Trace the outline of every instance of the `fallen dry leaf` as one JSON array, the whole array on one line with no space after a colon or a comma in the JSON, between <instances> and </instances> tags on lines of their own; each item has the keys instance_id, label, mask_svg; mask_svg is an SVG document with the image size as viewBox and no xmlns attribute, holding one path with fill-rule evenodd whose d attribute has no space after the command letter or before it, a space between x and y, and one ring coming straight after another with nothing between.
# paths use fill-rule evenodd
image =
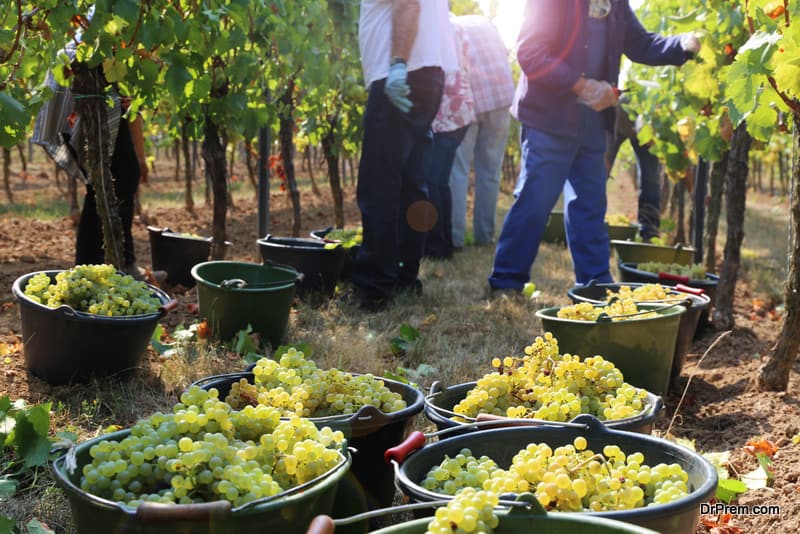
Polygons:
<instances>
[{"instance_id":1,"label":"fallen dry leaf","mask_svg":"<svg viewBox=\"0 0 800 534\"><path fill-rule=\"evenodd\" d=\"M745 452L755 457L760 452L771 458L779 448L776 445L768 440L764 439L757 439L753 440L749 440L743 448Z\"/></svg>"}]
</instances>

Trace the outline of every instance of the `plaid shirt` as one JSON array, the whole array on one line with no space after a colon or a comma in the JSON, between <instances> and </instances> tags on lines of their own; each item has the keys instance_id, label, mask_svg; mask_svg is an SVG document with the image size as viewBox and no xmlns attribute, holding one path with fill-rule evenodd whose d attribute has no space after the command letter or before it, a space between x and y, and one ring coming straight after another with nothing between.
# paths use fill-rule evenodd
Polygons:
<instances>
[{"instance_id":1,"label":"plaid shirt","mask_svg":"<svg viewBox=\"0 0 800 534\"><path fill-rule=\"evenodd\" d=\"M45 82L55 95L43 105L36 118L32 142L41 145L52 159L71 177L88 183L88 177L80 161L83 153L83 138L75 109L71 88L59 85L50 71ZM120 119L122 114L120 98L113 85L108 95L113 101L113 107L107 108L107 122L109 134L109 154L113 155L119 128ZM64 50L70 62L74 60L76 44L71 41Z\"/></svg>"},{"instance_id":2,"label":"plaid shirt","mask_svg":"<svg viewBox=\"0 0 800 534\"><path fill-rule=\"evenodd\" d=\"M501 108L508 108L512 104L515 89L508 57L508 52L497 30L488 18L478 15L459 16L455 20L457 24L465 29L469 47L470 81L474 100L475 112L479 114Z\"/></svg>"}]
</instances>

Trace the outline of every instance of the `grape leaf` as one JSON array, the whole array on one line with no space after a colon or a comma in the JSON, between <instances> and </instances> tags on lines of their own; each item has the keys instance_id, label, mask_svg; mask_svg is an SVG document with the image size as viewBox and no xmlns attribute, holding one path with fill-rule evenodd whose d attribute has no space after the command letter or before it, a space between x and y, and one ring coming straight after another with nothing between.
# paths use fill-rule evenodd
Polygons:
<instances>
[{"instance_id":1,"label":"grape leaf","mask_svg":"<svg viewBox=\"0 0 800 534\"><path fill-rule=\"evenodd\" d=\"M26 527L29 534L54 534L54 531L52 530L46 525L35 518L33 518L27 523Z\"/></svg>"},{"instance_id":2,"label":"grape leaf","mask_svg":"<svg viewBox=\"0 0 800 534\"><path fill-rule=\"evenodd\" d=\"M726 503L730 503L736 496L747 491L748 487L744 482L734 479L728 479L724 480L720 480L716 492L716 497L717 499Z\"/></svg>"}]
</instances>

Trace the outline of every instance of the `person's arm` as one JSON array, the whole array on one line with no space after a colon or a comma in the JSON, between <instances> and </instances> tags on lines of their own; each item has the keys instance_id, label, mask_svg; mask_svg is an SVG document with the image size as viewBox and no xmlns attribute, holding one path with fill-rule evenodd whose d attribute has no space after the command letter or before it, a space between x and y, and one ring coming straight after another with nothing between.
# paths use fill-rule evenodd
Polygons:
<instances>
[{"instance_id":1,"label":"person's arm","mask_svg":"<svg viewBox=\"0 0 800 534\"><path fill-rule=\"evenodd\" d=\"M393 0L392 5L392 45L391 55L392 59L397 58L407 62L410 56L417 35L420 12L420 0Z\"/></svg>"},{"instance_id":2,"label":"person's arm","mask_svg":"<svg viewBox=\"0 0 800 534\"><path fill-rule=\"evenodd\" d=\"M140 114L136 114L135 118L129 122L129 128L134 147L140 167L140 177L142 183L148 183L149 173L146 157L143 134L143 122Z\"/></svg>"},{"instance_id":3,"label":"person's arm","mask_svg":"<svg viewBox=\"0 0 800 534\"><path fill-rule=\"evenodd\" d=\"M629 5L627 2L618 4L625 11L625 21L624 54L633 62L649 65L673 65L680 66L693 56L693 51L686 51L682 45L682 35L671 36L667 37L647 31L636 17Z\"/></svg>"}]
</instances>

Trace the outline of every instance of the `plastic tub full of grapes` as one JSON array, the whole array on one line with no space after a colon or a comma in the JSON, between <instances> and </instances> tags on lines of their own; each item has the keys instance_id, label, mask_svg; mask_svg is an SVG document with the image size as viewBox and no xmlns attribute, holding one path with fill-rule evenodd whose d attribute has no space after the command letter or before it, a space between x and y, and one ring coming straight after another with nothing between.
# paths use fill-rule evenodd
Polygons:
<instances>
[{"instance_id":1,"label":"plastic tub full of grapes","mask_svg":"<svg viewBox=\"0 0 800 534\"><path fill-rule=\"evenodd\" d=\"M536 316L541 319L543 330L551 332L558 340L560 349L564 352L586 358L599 354L616 365L622 373L626 382L660 396L667 394L680 317L687 308L677 303L662 305L641 305L638 312L625 317L601 317L592 321L572 319L557 317L561 307L545 308L536 312Z\"/></svg>"},{"instance_id":2,"label":"plastic tub full of grapes","mask_svg":"<svg viewBox=\"0 0 800 534\"><path fill-rule=\"evenodd\" d=\"M667 291L667 299L689 299L690 303L685 313L681 315L678 330L671 372L671 380L675 379L680 373L684 359L696 334L700 316L710 306L710 298L700 290L679 284L671 287ZM632 291L641 290L646 290L649 284L637 283L591 283L584 286L576 286L568 290L568 295L574 303L587 302L597 305L605 304L625 286L629 287ZM655 304L660 304L664 301L641 299L636 303Z\"/></svg>"},{"instance_id":3,"label":"plastic tub full of grapes","mask_svg":"<svg viewBox=\"0 0 800 534\"><path fill-rule=\"evenodd\" d=\"M53 308L40 302L25 293L30 280L38 275L46 275L54 284L58 274L65 271L53 270L30 273L17 278L12 287L13 296L18 300L26 365L30 372L51 384L58 385L121 373L137 368L157 324L176 304L165 292L154 286L138 282L139 291L158 304L153 306L153 312L134 315L112 316L89 313L65 304Z\"/></svg>"},{"instance_id":4,"label":"plastic tub full of grapes","mask_svg":"<svg viewBox=\"0 0 800 534\"><path fill-rule=\"evenodd\" d=\"M325 473L309 481L272 496L257 499L235 507L227 500L178 504L143 501L135 507L90 493L80 488L84 467L92 463L90 452L93 446L104 440L122 441L131 434L131 430L123 430L81 443L54 461L51 467L56 482L64 491L69 501L73 519L78 534L93 534L101 532L135 534L253 534L265 532L279 532L283 534L300 534L305 532L308 524L318 513L332 513L338 483L349 469L351 459L346 449L342 451L337 465Z\"/></svg>"},{"instance_id":5,"label":"plastic tub full of grapes","mask_svg":"<svg viewBox=\"0 0 800 534\"><path fill-rule=\"evenodd\" d=\"M345 280L350 279L354 263L363 239L361 228L351 229L337 229L333 227L326 227L328 228L314 230L310 232L310 236L315 239L322 241L329 246L338 244L345 249L345 256L339 278Z\"/></svg>"},{"instance_id":6,"label":"plastic tub full of grapes","mask_svg":"<svg viewBox=\"0 0 800 534\"><path fill-rule=\"evenodd\" d=\"M466 433L474 429L474 422L481 421L481 417L474 418L466 417L453 411L454 407L465 398L468 393L476 386L476 382L463 383L443 388L439 382L434 382L431 386L429 393L426 397L424 411L426 417L440 430L459 427ZM650 434L653 428L655 420L663 407L663 400L657 395L647 392L647 396L643 403L643 409L636 415L619 419L603 421L609 428L646 434ZM548 421L531 420L530 425L548 425ZM504 419L497 419L497 426L503 426ZM514 424L521 424L526 422L520 419Z\"/></svg>"},{"instance_id":7,"label":"plastic tub full of grapes","mask_svg":"<svg viewBox=\"0 0 800 534\"><path fill-rule=\"evenodd\" d=\"M714 296L719 279L717 275L699 271L703 274L682 274L661 270L655 272L639 268L652 262L643 262L633 263L623 262L618 265L621 282L658 283L671 286L680 284L703 291L711 300L709 306L701 312L698 322L698 333L702 333L709 320L710 311L714 304ZM698 271L701 267L695 266Z\"/></svg>"},{"instance_id":8,"label":"plastic tub full of grapes","mask_svg":"<svg viewBox=\"0 0 800 534\"><path fill-rule=\"evenodd\" d=\"M591 415L580 415L567 428L520 427L483 430L426 444L425 435L413 432L404 443L386 452L386 459L394 465L397 487L414 502L453 499L446 489L447 483L459 479L464 486L485 479L482 488L492 490L504 496L525 491L535 492L537 500L554 516L565 510L637 525L660 532L674 534L693 534L699 522L701 504L714 497L718 481L716 468L696 452L666 440L640 434L609 429Z\"/></svg>"},{"instance_id":9,"label":"plastic tub full of grapes","mask_svg":"<svg viewBox=\"0 0 800 534\"><path fill-rule=\"evenodd\" d=\"M401 394L406 404L405 408L396 412L386 413L371 405L365 405L352 414L309 418L319 427L327 426L343 432L349 444L358 451L353 460L352 470L367 507L373 508L391 505L394 494L393 477L392 469L383 462L384 451L404 439L413 426L413 417L423 410L424 397L421 391L404 383L383 378L379 378L390 391ZM227 397L233 384L245 380L252 384L255 379L252 371L207 377L192 384L207 390L214 388L219 392L219 396L222 400ZM353 502L357 498L355 493L349 497Z\"/></svg>"}]
</instances>

